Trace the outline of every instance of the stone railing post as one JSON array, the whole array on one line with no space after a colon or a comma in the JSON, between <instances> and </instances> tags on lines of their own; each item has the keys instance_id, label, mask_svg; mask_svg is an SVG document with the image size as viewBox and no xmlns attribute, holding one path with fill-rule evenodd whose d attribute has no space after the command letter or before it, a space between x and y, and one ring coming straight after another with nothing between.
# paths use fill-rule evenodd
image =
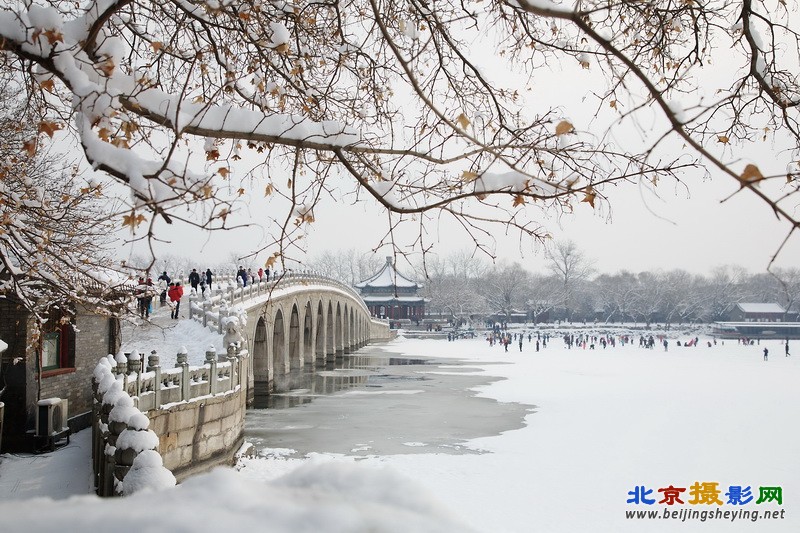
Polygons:
<instances>
[{"instance_id":1,"label":"stone railing post","mask_svg":"<svg viewBox=\"0 0 800 533\"><path fill-rule=\"evenodd\" d=\"M237 349L235 345L232 343L227 346L227 359L230 363L231 369L230 386L231 390L234 390L236 385L239 383Z\"/></svg>"},{"instance_id":2,"label":"stone railing post","mask_svg":"<svg viewBox=\"0 0 800 533\"><path fill-rule=\"evenodd\" d=\"M156 350L153 350L148 357L148 361L147 372L154 372L154 408L158 409L161 406L162 382L160 362Z\"/></svg>"},{"instance_id":3,"label":"stone railing post","mask_svg":"<svg viewBox=\"0 0 800 533\"><path fill-rule=\"evenodd\" d=\"M248 379L246 371L247 365L246 357L242 355L240 347L237 347L235 353L235 359L237 363L238 367L237 372L238 375L237 380L237 384L240 385L242 392L245 396L247 395Z\"/></svg>"},{"instance_id":4,"label":"stone railing post","mask_svg":"<svg viewBox=\"0 0 800 533\"><path fill-rule=\"evenodd\" d=\"M98 391L97 398L98 404L98 439L95 462L96 468L95 482L97 494L101 496L107 496L113 494L113 482L111 481L113 469L113 456L109 457L106 453L106 445L109 441L110 437L109 420L109 414L114 404L104 402L103 394ZM119 390L121 389L121 384L115 381L112 386Z\"/></svg>"},{"instance_id":5,"label":"stone railing post","mask_svg":"<svg viewBox=\"0 0 800 533\"><path fill-rule=\"evenodd\" d=\"M177 354L177 366L182 369L181 378L181 400L186 401L190 400L191 394L191 382L189 376L189 371L188 356L185 349Z\"/></svg>"},{"instance_id":6,"label":"stone railing post","mask_svg":"<svg viewBox=\"0 0 800 533\"><path fill-rule=\"evenodd\" d=\"M142 365L141 356L137 350L133 350L128 356L128 374L135 374L135 390L133 396L140 396L141 392L141 369Z\"/></svg>"},{"instance_id":7,"label":"stone railing post","mask_svg":"<svg viewBox=\"0 0 800 533\"><path fill-rule=\"evenodd\" d=\"M207 327L207 316L209 304L209 300L204 300L202 303L202 321L203 327Z\"/></svg>"},{"instance_id":8,"label":"stone railing post","mask_svg":"<svg viewBox=\"0 0 800 533\"><path fill-rule=\"evenodd\" d=\"M117 364L116 367L116 373L123 376L123 390L127 391L128 379L128 373L127 369L129 353L120 352L116 355L115 360Z\"/></svg>"},{"instance_id":9,"label":"stone railing post","mask_svg":"<svg viewBox=\"0 0 800 533\"><path fill-rule=\"evenodd\" d=\"M191 290L188 298L189 310L189 319L193 319L194 307L195 302L196 304L197 298L197 294Z\"/></svg>"},{"instance_id":10,"label":"stone railing post","mask_svg":"<svg viewBox=\"0 0 800 533\"><path fill-rule=\"evenodd\" d=\"M227 306L221 305L219 309L218 316L218 330L219 334L225 334L224 320L228 315L228 311Z\"/></svg>"},{"instance_id":11,"label":"stone railing post","mask_svg":"<svg viewBox=\"0 0 800 533\"><path fill-rule=\"evenodd\" d=\"M163 467L163 460L158 452L159 438L153 431L149 430L150 421L144 413L136 412L127 417L126 427L119 437L115 455L117 464L115 471L115 477L121 482L116 485L116 493L120 495L129 495L144 489L158 489L174 486L176 481L173 475Z\"/></svg>"},{"instance_id":12,"label":"stone railing post","mask_svg":"<svg viewBox=\"0 0 800 533\"><path fill-rule=\"evenodd\" d=\"M119 470L117 458L118 452L117 447L117 443L119 436L127 427L126 422L115 417L113 411L117 409L124 409L133 406L133 400L124 392L114 403L109 410L109 419L108 426L109 430L108 439L108 446L105 453L106 459L105 476L102 496L110 496L117 495L115 479L120 482L123 477L118 477Z\"/></svg>"},{"instance_id":13,"label":"stone railing post","mask_svg":"<svg viewBox=\"0 0 800 533\"><path fill-rule=\"evenodd\" d=\"M218 380L217 367L217 356L216 351L212 345L206 352L205 364L209 366L209 394L213 395L217 393Z\"/></svg>"}]
</instances>

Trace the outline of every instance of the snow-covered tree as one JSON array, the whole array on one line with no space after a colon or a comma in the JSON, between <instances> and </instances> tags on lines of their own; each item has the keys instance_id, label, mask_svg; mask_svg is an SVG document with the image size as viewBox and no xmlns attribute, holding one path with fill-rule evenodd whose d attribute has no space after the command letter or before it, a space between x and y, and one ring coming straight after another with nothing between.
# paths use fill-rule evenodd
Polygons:
<instances>
[{"instance_id":1,"label":"snow-covered tree","mask_svg":"<svg viewBox=\"0 0 800 533\"><path fill-rule=\"evenodd\" d=\"M702 315L703 319L710 322L723 320L727 319L729 313L736 303L744 300L747 295L747 290L744 284L747 279L747 272L739 266L725 266L716 267L702 287Z\"/></svg>"},{"instance_id":2,"label":"snow-covered tree","mask_svg":"<svg viewBox=\"0 0 800 533\"><path fill-rule=\"evenodd\" d=\"M664 299L667 288L665 281L666 279L662 272L642 272L638 274L636 288L632 300L632 309L635 315L649 327L652 322L657 319L658 314L664 307Z\"/></svg>"},{"instance_id":3,"label":"snow-covered tree","mask_svg":"<svg viewBox=\"0 0 800 533\"><path fill-rule=\"evenodd\" d=\"M580 284L591 276L595 269L573 241L567 240L558 242L548 251L548 267L552 274L559 279L562 290L562 300L559 304L563 306L566 318L571 320L573 302L573 295Z\"/></svg>"},{"instance_id":4,"label":"snow-covered tree","mask_svg":"<svg viewBox=\"0 0 800 533\"><path fill-rule=\"evenodd\" d=\"M312 257L304 266L322 274L351 285L363 281L376 273L381 267L384 259L373 253L367 252L359 252L354 248L336 251L328 250Z\"/></svg>"},{"instance_id":5,"label":"snow-covered tree","mask_svg":"<svg viewBox=\"0 0 800 533\"><path fill-rule=\"evenodd\" d=\"M230 215L245 198L267 195L275 204L261 218L273 238L264 247L299 245L304 229L315 221L315 207L326 198L368 198L386 208L389 242L400 222L420 225L418 249L428 250L431 239L423 224L437 217L452 218L490 255L495 228L544 239L544 217L580 208L601 210L619 183L636 182L655 190L667 179L691 182L698 164L762 198L774 213L798 227L795 211L800 143L799 36L797 14L782 1L601 1L503 0L487 2L388 0L219 2L215 0L83 0L0 1L0 41L10 68L28 77L29 99L39 113L36 127L47 136L65 129L88 163L129 188L130 196L122 223L152 237L156 221L184 220L204 228L227 227ZM544 80L565 80L563 89L578 90L589 114L579 112L557 87L531 101L525 94ZM755 160L744 162L740 150L764 138L775 142L761 144ZM669 137L683 150L666 147Z\"/></svg>"},{"instance_id":6,"label":"snow-covered tree","mask_svg":"<svg viewBox=\"0 0 800 533\"><path fill-rule=\"evenodd\" d=\"M785 320L797 320L800 316L800 269L796 268L775 268L771 272L775 280L776 289L775 301L783 306L786 311Z\"/></svg>"},{"instance_id":7,"label":"snow-covered tree","mask_svg":"<svg viewBox=\"0 0 800 533\"><path fill-rule=\"evenodd\" d=\"M472 315L488 313L492 311L481 294L480 286L485 280L489 270L485 262L467 250L462 250L444 257L429 255L424 258L424 262L417 267L417 276L421 279L425 279L424 290L425 297L430 298L427 308L431 311L445 313L453 319L465 319Z\"/></svg>"},{"instance_id":8,"label":"snow-covered tree","mask_svg":"<svg viewBox=\"0 0 800 533\"><path fill-rule=\"evenodd\" d=\"M484 277L480 286L480 292L486 301L491 312L503 313L508 319L512 312L527 309L527 303L530 299L528 291L531 283L531 274L518 263L507 265L498 265Z\"/></svg>"},{"instance_id":9,"label":"snow-covered tree","mask_svg":"<svg viewBox=\"0 0 800 533\"><path fill-rule=\"evenodd\" d=\"M37 320L44 320L52 307L61 319L68 320L73 305L80 303L92 308L108 309L125 297L118 287L127 281L128 276L113 258L109 245L113 227L107 215L109 205L102 184L88 183L79 176L75 168L58 153L35 149L30 143L37 143L37 123L31 119L30 103L22 99L13 77L0 75L0 227L0 297L10 298L31 312Z\"/></svg>"},{"instance_id":10,"label":"snow-covered tree","mask_svg":"<svg viewBox=\"0 0 800 533\"><path fill-rule=\"evenodd\" d=\"M530 319L535 323L541 320L541 318L554 309L556 305L560 304L562 300L562 286L559 280L554 276L537 273L533 273L531 277L528 287L525 294L527 300L525 304Z\"/></svg>"}]
</instances>

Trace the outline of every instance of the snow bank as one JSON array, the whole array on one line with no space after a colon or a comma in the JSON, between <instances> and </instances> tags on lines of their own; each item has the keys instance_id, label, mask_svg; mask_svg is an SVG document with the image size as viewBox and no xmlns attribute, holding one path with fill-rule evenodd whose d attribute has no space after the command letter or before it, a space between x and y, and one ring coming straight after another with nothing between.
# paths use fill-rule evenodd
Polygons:
<instances>
[{"instance_id":1,"label":"snow bank","mask_svg":"<svg viewBox=\"0 0 800 533\"><path fill-rule=\"evenodd\" d=\"M349 462L308 465L268 484L243 478L232 469L222 468L192 478L174 489L144 491L120 499L103 499L93 496L81 496L62 501L45 501L38 499L0 504L4 531L52 532L55 524L69 524L69 530L131 532L146 530L173 531L224 531L234 527L239 531L260 531L302 533L342 533L377 532L386 533L471 531L433 502L433 498L412 481L384 469ZM135 475L134 469L147 467L138 464L127 476Z\"/></svg>"}]
</instances>

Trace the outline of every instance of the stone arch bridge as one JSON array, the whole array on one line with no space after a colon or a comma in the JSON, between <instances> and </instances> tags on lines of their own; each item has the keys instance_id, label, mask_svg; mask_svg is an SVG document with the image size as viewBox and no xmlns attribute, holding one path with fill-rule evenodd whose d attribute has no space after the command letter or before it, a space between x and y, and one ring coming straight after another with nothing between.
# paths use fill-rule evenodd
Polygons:
<instances>
[{"instance_id":1,"label":"stone arch bridge","mask_svg":"<svg viewBox=\"0 0 800 533\"><path fill-rule=\"evenodd\" d=\"M225 334L229 321L225 318L238 314L243 343L250 354L252 389L256 395L289 390L294 376L307 369L334 362L337 356L356 350L371 341L391 339L392 333L387 322L373 318L362 298L353 288L334 280L316 274L304 273L286 273L271 280L253 283L245 287L234 285L230 278L213 291L212 297L202 300L196 296L190 296L190 317Z\"/></svg>"}]
</instances>

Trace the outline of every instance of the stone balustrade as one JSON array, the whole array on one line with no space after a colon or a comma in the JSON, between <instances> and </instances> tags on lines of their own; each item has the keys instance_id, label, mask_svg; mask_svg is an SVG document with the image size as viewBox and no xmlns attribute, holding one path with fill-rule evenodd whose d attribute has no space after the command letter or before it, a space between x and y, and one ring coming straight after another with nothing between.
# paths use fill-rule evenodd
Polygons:
<instances>
[{"instance_id":1,"label":"stone balustrade","mask_svg":"<svg viewBox=\"0 0 800 533\"><path fill-rule=\"evenodd\" d=\"M270 276L270 281L263 280L249 283L245 286L235 276L225 275L222 282L214 282L213 290L207 290L204 296L200 294L189 293L189 318L200 322L206 327L224 334L225 319L233 314L233 306L238 303L246 305L246 301L265 295L271 295L274 291L296 286L315 285L337 289L349 295L364 311L369 316L370 312L360 295L355 289L346 284L311 271L287 271Z\"/></svg>"},{"instance_id":2,"label":"stone balustrade","mask_svg":"<svg viewBox=\"0 0 800 533\"><path fill-rule=\"evenodd\" d=\"M125 391L137 400L137 406L143 413L169 404L191 401L196 398L233 391L243 383L239 379L243 372L239 367L240 358L247 356L247 352L233 352L219 358L213 346L205 355L205 363L201 366L190 366L187 361L188 353L178 353L176 357L177 365L173 368L161 368L160 358L155 350L148 356L146 369L141 368L140 356L136 351L125 355L125 363L117 362L122 382Z\"/></svg>"},{"instance_id":3,"label":"stone balustrade","mask_svg":"<svg viewBox=\"0 0 800 533\"><path fill-rule=\"evenodd\" d=\"M166 468L179 480L193 473L233 461L233 456L243 442L248 376L248 352L231 345L222 358L212 349L206 352L204 365L189 366L186 352L178 353L176 368L161 369L159 355L154 351L148 356L146 368L142 368L142 357L136 352L107 357L98 366L94 379L95 401L93 431L93 462L98 495L108 496L124 494L125 477L134 466L137 454L143 451L130 446L124 450L117 446L119 437L126 429L133 436L122 441L152 442L139 434L150 430L157 445L146 449L157 449ZM132 412L145 414L149 424L133 417Z\"/></svg>"}]
</instances>

